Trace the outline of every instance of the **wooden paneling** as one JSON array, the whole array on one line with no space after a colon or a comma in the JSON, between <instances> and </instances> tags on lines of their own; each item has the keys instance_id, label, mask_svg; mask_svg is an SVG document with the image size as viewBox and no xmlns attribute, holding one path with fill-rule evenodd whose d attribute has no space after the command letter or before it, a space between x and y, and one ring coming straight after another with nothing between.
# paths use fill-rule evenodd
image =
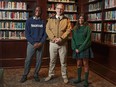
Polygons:
<instances>
[{"instance_id":1,"label":"wooden paneling","mask_svg":"<svg viewBox=\"0 0 116 87\"><path fill-rule=\"evenodd\" d=\"M114 46L107 45L99 43L95 43L95 41L92 46L94 54L94 56L95 58L90 60L90 69L92 70L106 79L115 84L116 84L116 47Z\"/></svg>"},{"instance_id":2,"label":"wooden paneling","mask_svg":"<svg viewBox=\"0 0 116 87\"><path fill-rule=\"evenodd\" d=\"M19 61L23 61L26 55L26 49L27 41L25 40L0 40L0 47L1 45L0 54L0 65L1 63L0 67L6 67L10 66L9 67L14 65L18 66L16 65L20 65L23 63Z\"/></svg>"},{"instance_id":3,"label":"wooden paneling","mask_svg":"<svg viewBox=\"0 0 116 87\"><path fill-rule=\"evenodd\" d=\"M22 41L18 40L1 40L0 43L1 48L0 51L0 67L8 68L23 67L24 67L24 63L26 55L27 41L25 40L20 40ZM42 66L47 66L45 67L49 66L49 42L47 39L44 45L43 55L42 59L43 58L42 62ZM72 59L72 53L71 46L71 42L72 41L68 40L68 44L67 47L68 51L67 56L67 61L68 65L72 65L76 64L75 60ZM32 61L32 64L30 65L35 66L35 54L34 57ZM57 61L57 65L60 65L60 62L58 57Z\"/></svg>"},{"instance_id":4,"label":"wooden paneling","mask_svg":"<svg viewBox=\"0 0 116 87\"><path fill-rule=\"evenodd\" d=\"M17 58L15 57L20 58L25 58L23 57L27 54L25 54L26 50L26 43L27 45L26 40L1 40L0 43L1 47L2 45L0 52L1 53L2 53L0 56L0 58L6 59L7 58ZM1 57L1 55L2 55L2 56Z\"/></svg>"}]
</instances>

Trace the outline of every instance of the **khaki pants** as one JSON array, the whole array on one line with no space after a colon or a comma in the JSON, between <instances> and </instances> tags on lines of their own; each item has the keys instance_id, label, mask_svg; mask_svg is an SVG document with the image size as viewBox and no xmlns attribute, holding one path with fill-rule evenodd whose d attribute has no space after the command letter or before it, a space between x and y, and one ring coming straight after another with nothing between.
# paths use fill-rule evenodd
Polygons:
<instances>
[{"instance_id":1,"label":"khaki pants","mask_svg":"<svg viewBox=\"0 0 116 87\"><path fill-rule=\"evenodd\" d=\"M63 78L67 78L67 70L66 57L67 50L66 49L66 44L62 45L63 46L60 46L54 43L50 42L50 50L49 48L50 54L50 59L49 72L49 76L54 76L54 69L56 64L57 56L58 52L59 54L59 55L61 66L61 70L62 76Z\"/></svg>"}]
</instances>

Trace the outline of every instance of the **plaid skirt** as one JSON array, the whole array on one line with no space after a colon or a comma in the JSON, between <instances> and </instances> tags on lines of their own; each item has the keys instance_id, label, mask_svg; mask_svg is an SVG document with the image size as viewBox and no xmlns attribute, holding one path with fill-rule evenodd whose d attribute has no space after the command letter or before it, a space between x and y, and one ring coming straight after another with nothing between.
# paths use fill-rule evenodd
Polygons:
<instances>
[{"instance_id":1,"label":"plaid skirt","mask_svg":"<svg viewBox=\"0 0 116 87\"><path fill-rule=\"evenodd\" d=\"M73 59L78 59L89 58L93 58L94 57L93 54L91 47L87 49L78 53L75 52L77 51L73 51Z\"/></svg>"}]
</instances>

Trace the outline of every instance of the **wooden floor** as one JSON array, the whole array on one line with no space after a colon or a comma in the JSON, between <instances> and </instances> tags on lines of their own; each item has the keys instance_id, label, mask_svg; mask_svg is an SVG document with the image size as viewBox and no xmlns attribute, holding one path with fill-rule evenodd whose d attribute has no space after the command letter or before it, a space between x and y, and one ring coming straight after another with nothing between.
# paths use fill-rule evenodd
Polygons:
<instances>
[{"instance_id":1,"label":"wooden floor","mask_svg":"<svg viewBox=\"0 0 116 87\"><path fill-rule=\"evenodd\" d=\"M34 68L32 68L28 76L28 80L24 83L20 83L19 81L23 72L23 68L17 69L4 69L4 87L83 87L83 82L80 83L75 85L76 84L72 84L72 82L76 76L77 70L76 71L76 66L68 66L68 73L69 81L71 81L67 84L63 83L63 79L62 79L60 71L60 67L56 67L55 70L56 71L55 74L56 72L55 78L48 82L45 82L44 80L48 73L48 68L41 68L40 73L40 80L42 81L38 82L35 82L33 78L33 76ZM89 79L89 83L90 83L89 87L116 87L116 86L104 79L91 71L90 72ZM84 78L84 73L82 73L82 79L84 79L83 76Z\"/></svg>"}]
</instances>

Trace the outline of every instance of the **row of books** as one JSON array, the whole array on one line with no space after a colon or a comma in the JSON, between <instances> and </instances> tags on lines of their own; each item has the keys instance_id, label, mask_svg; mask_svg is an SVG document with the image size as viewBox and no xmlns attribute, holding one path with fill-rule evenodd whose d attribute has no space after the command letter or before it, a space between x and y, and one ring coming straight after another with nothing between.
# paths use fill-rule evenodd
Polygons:
<instances>
[{"instance_id":1,"label":"row of books","mask_svg":"<svg viewBox=\"0 0 116 87\"><path fill-rule=\"evenodd\" d=\"M24 30L25 28L25 22L0 22L0 30L7 30L5 29L12 30Z\"/></svg>"},{"instance_id":2,"label":"row of books","mask_svg":"<svg viewBox=\"0 0 116 87\"><path fill-rule=\"evenodd\" d=\"M106 12L105 13L105 20L116 20L116 11L108 11Z\"/></svg>"},{"instance_id":3,"label":"row of books","mask_svg":"<svg viewBox=\"0 0 116 87\"><path fill-rule=\"evenodd\" d=\"M5 10L11 9L24 10L28 9L27 8L27 4L24 2L17 2L5 1L0 1L0 9L7 9Z\"/></svg>"},{"instance_id":4,"label":"row of books","mask_svg":"<svg viewBox=\"0 0 116 87\"><path fill-rule=\"evenodd\" d=\"M77 11L77 6L75 4L71 5L73 4L65 4L65 11ZM48 4L48 11L51 10L55 10L56 4L52 3L54 4Z\"/></svg>"},{"instance_id":5,"label":"row of books","mask_svg":"<svg viewBox=\"0 0 116 87\"><path fill-rule=\"evenodd\" d=\"M110 44L108 43L112 44L115 44L116 46L116 34L106 34L105 37L105 41L103 42Z\"/></svg>"},{"instance_id":6,"label":"row of books","mask_svg":"<svg viewBox=\"0 0 116 87\"><path fill-rule=\"evenodd\" d=\"M108 22L110 23L104 23L104 31L112 32L116 32L116 23L114 23Z\"/></svg>"},{"instance_id":7,"label":"row of books","mask_svg":"<svg viewBox=\"0 0 116 87\"><path fill-rule=\"evenodd\" d=\"M74 2L74 0L47 0L49 1L60 2Z\"/></svg>"},{"instance_id":8,"label":"row of books","mask_svg":"<svg viewBox=\"0 0 116 87\"><path fill-rule=\"evenodd\" d=\"M91 11L95 11L103 9L102 8L102 2L100 2L93 4L89 4L88 12L89 11L90 12Z\"/></svg>"},{"instance_id":9,"label":"row of books","mask_svg":"<svg viewBox=\"0 0 116 87\"><path fill-rule=\"evenodd\" d=\"M102 27L102 24L100 23L89 23L90 27L91 27L92 31L101 31Z\"/></svg>"},{"instance_id":10,"label":"row of books","mask_svg":"<svg viewBox=\"0 0 116 87\"><path fill-rule=\"evenodd\" d=\"M0 39L25 39L25 31L0 31Z\"/></svg>"},{"instance_id":11,"label":"row of books","mask_svg":"<svg viewBox=\"0 0 116 87\"><path fill-rule=\"evenodd\" d=\"M101 33L92 33L92 41L100 41L101 39Z\"/></svg>"},{"instance_id":12,"label":"row of books","mask_svg":"<svg viewBox=\"0 0 116 87\"><path fill-rule=\"evenodd\" d=\"M0 11L0 19L15 19L20 20L18 19L25 20L29 17L29 13L27 12L17 12L5 11Z\"/></svg>"},{"instance_id":13,"label":"row of books","mask_svg":"<svg viewBox=\"0 0 116 87\"><path fill-rule=\"evenodd\" d=\"M105 34L105 38L104 43L112 44L116 44L116 34ZM92 41L101 42L101 33L92 33Z\"/></svg>"},{"instance_id":14,"label":"row of books","mask_svg":"<svg viewBox=\"0 0 116 87\"><path fill-rule=\"evenodd\" d=\"M116 23L108 22L109 23L104 23L104 31L111 32L116 32ZM101 31L102 27L102 24L100 23L89 23L90 27L91 27L92 31Z\"/></svg>"},{"instance_id":15,"label":"row of books","mask_svg":"<svg viewBox=\"0 0 116 87\"><path fill-rule=\"evenodd\" d=\"M116 0L105 0L105 8L109 8L116 7Z\"/></svg>"},{"instance_id":16,"label":"row of books","mask_svg":"<svg viewBox=\"0 0 116 87\"><path fill-rule=\"evenodd\" d=\"M69 18L71 20L77 20L77 14L65 14L65 16Z\"/></svg>"},{"instance_id":17,"label":"row of books","mask_svg":"<svg viewBox=\"0 0 116 87\"><path fill-rule=\"evenodd\" d=\"M89 2L92 2L96 0L94 0L89 0Z\"/></svg>"},{"instance_id":18,"label":"row of books","mask_svg":"<svg viewBox=\"0 0 116 87\"><path fill-rule=\"evenodd\" d=\"M102 19L102 13L91 13L93 14L88 14L88 21L98 21Z\"/></svg>"}]
</instances>

